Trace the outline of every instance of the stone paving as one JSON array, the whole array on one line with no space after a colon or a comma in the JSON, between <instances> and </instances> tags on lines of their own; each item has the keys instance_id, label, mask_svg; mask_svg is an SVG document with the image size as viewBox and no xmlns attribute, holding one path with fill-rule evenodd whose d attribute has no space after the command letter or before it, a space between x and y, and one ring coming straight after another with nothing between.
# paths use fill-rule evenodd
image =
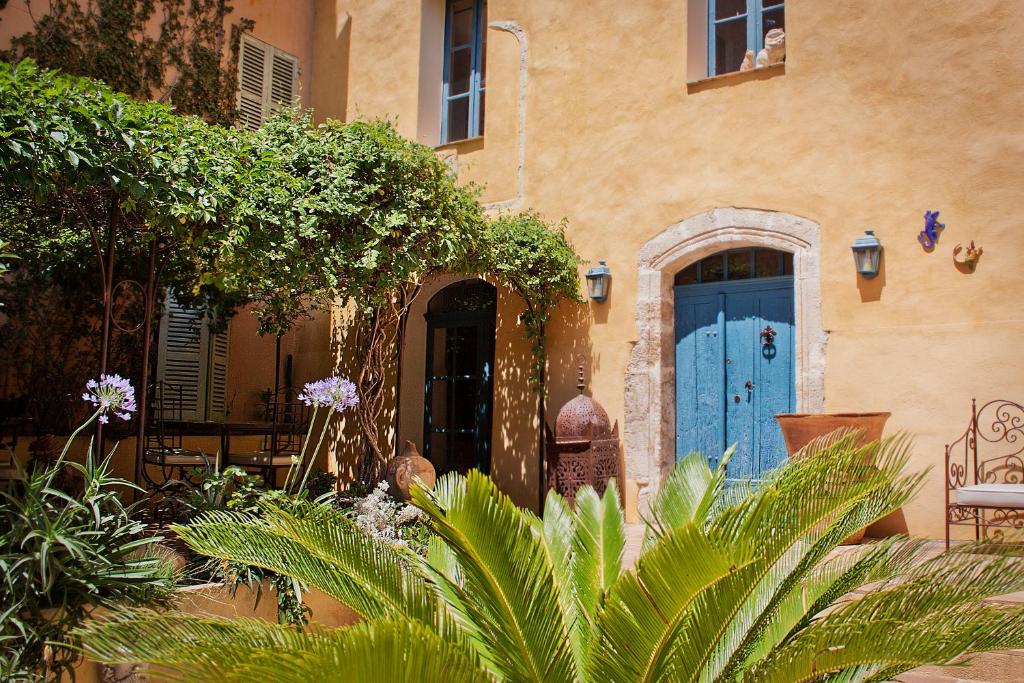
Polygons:
<instances>
[{"instance_id":1,"label":"stone paving","mask_svg":"<svg viewBox=\"0 0 1024 683\"><path fill-rule=\"evenodd\" d=\"M977 655L970 661L961 666L949 667L923 667L899 676L897 680L901 683L1024 683L1024 651L1009 651ZM627 540L624 555L625 566L632 566L640 552L643 536L643 524L629 524L627 528ZM993 601L1011 603L1024 603L1024 592L999 597ZM943 544L937 541L933 544L935 552L941 551Z\"/></svg>"}]
</instances>

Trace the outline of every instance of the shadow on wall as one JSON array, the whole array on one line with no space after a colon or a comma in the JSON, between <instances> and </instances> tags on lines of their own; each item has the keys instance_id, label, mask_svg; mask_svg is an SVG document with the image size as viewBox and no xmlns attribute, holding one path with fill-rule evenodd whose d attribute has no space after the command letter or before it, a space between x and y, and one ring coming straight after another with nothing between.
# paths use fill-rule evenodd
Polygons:
<instances>
[{"instance_id":1,"label":"shadow on wall","mask_svg":"<svg viewBox=\"0 0 1024 683\"><path fill-rule=\"evenodd\" d=\"M860 296L861 302L872 302L879 301L882 295L882 291L886 284L886 262L885 249L880 252L878 274L873 278L866 278L858 274L854 270L854 275Z\"/></svg>"},{"instance_id":2,"label":"shadow on wall","mask_svg":"<svg viewBox=\"0 0 1024 683\"><path fill-rule=\"evenodd\" d=\"M332 424L325 439L325 445L317 456L318 460L326 470L337 474L341 489L359 477L358 469L363 455L363 443L355 411L348 411L342 414L331 413ZM359 371L353 343L356 333L356 319L354 307L334 306L331 312L331 353L335 360L334 373L357 383ZM385 392L379 430L380 446L387 458L391 456L389 445L393 439L393 429L397 391L397 382L393 367L383 381Z\"/></svg>"},{"instance_id":3,"label":"shadow on wall","mask_svg":"<svg viewBox=\"0 0 1024 683\"><path fill-rule=\"evenodd\" d=\"M584 393L606 408L614 403L612 397L592 394L591 383L593 374L600 370L600 355L594 351L591 336L591 325L602 323L607 315L607 307L562 301L552 316L548 329L547 400L545 421L554 434L559 409L579 394L578 384L579 370L582 364L585 388ZM623 481L618 481L621 494ZM538 496L535 505L539 505L541 500ZM622 471L621 452L620 454L620 471Z\"/></svg>"}]
</instances>

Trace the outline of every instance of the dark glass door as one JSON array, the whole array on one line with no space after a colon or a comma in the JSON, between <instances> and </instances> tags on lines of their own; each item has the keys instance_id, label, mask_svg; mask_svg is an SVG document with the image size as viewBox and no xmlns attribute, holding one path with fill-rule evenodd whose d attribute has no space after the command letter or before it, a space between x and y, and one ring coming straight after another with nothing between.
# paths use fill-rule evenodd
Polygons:
<instances>
[{"instance_id":1,"label":"dark glass door","mask_svg":"<svg viewBox=\"0 0 1024 683\"><path fill-rule=\"evenodd\" d=\"M487 474L490 469L490 442L493 396L492 385L495 323L493 287L481 281L471 281L472 285L456 284L441 291L446 295L439 306L432 300L427 317L427 370L425 387L424 454L434 465L439 475L453 471L463 473L475 468ZM480 286L489 288L491 296L480 297ZM447 292L454 287L459 291Z\"/></svg>"}]
</instances>

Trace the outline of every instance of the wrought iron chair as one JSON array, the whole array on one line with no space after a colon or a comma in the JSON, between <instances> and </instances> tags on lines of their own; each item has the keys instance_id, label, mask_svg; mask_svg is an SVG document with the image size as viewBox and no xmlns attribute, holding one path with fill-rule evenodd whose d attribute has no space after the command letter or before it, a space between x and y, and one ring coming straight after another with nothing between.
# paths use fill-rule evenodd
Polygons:
<instances>
[{"instance_id":1,"label":"wrought iron chair","mask_svg":"<svg viewBox=\"0 0 1024 683\"><path fill-rule=\"evenodd\" d=\"M180 428L174 429L173 423L183 424L183 392L180 386L164 382L156 382L151 389L151 401L148 411L150 418L146 433L143 454L143 477L151 490L163 489L170 483L174 483L173 476L176 470L179 482L188 479L192 470L200 468L213 472L216 468L216 457L212 458L204 451L185 448L183 433ZM158 481L150 475L151 466L157 467L163 476L163 481Z\"/></svg>"},{"instance_id":2,"label":"wrought iron chair","mask_svg":"<svg viewBox=\"0 0 1024 683\"><path fill-rule=\"evenodd\" d=\"M946 547L950 542L950 527L955 526L973 526L976 540L1001 541L1008 531L1024 531L1024 406L1010 400L992 400L980 406L972 399L971 419L964 433L945 448L946 493L945 500L946 526Z\"/></svg>"},{"instance_id":3,"label":"wrought iron chair","mask_svg":"<svg viewBox=\"0 0 1024 683\"><path fill-rule=\"evenodd\" d=\"M225 453L224 460L226 465L240 467L247 470L258 470L267 486L276 486L277 472L283 469L287 470L299 456L306 438L311 413L310 408L298 400L299 389L285 388L267 398L263 409L262 441L259 449L251 452ZM305 462L298 465L305 468ZM307 457L315 457L314 453Z\"/></svg>"}]
</instances>

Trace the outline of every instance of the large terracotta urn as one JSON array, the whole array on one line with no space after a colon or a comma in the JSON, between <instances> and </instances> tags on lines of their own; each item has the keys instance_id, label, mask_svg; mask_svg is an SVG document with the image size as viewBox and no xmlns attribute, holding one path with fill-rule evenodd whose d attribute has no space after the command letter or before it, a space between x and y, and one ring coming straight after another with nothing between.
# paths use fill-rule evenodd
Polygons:
<instances>
[{"instance_id":1,"label":"large terracotta urn","mask_svg":"<svg viewBox=\"0 0 1024 683\"><path fill-rule=\"evenodd\" d=\"M387 467L385 478L389 484L389 491L394 498L407 503L411 498L410 487L418 478L427 489L432 489L436 481L436 474L435 469L431 462L419 454L414 443L408 440L401 454L391 459Z\"/></svg>"},{"instance_id":2,"label":"large terracotta urn","mask_svg":"<svg viewBox=\"0 0 1024 683\"><path fill-rule=\"evenodd\" d=\"M805 414L776 414L775 418L781 428L789 456L793 456L799 450L816 438L829 434L839 429L855 429L861 431L856 444L861 445L881 439L884 426L891 413L887 412L866 412L860 413Z\"/></svg>"},{"instance_id":3,"label":"large terracotta urn","mask_svg":"<svg viewBox=\"0 0 1024 683\"><path fill-rule=\"evenodd\" d=\"M815 439L841 429L852 429L860 431L855 444L859 446L881 439L884 426L891 413L887 412L867 412L861 413L806 414L777 414L775 418L781 428L787 448L788 455L792 457L802 448ZM861 529L842 542L846 545L861 543L866 533L866 529Z\"/></svg>"}]
</instances>

